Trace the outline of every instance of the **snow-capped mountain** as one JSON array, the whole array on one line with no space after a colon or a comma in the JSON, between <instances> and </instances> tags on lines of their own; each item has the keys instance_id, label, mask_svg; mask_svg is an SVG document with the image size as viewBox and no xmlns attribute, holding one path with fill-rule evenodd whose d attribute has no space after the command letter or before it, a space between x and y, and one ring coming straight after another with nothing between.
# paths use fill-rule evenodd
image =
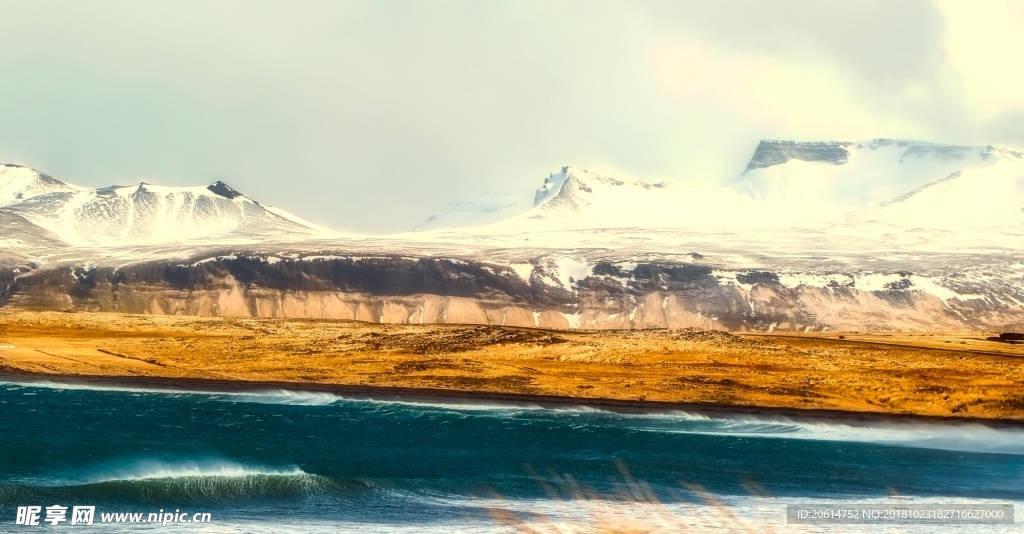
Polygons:
<instances>
[{"instance_id":1,"label":"snow-capped mountain","mask_svg":"<svg viewBox=\"0 0 1024 534\"><path fill-rule=\"evenodd\" d=\"M485 220L490 233L537 231L549 231L554 228L645 228L747 232L789 228L818 230L834 224L861 226L867 235L876 235L878 222L908 228L962 231L966 222L971 227L1021 226L1020 206L1024 198L1024 156L1021 151L999 146L961 146L912 141L878 139L860 142L819 142L761 141L741 176L718 185L617 179L568 166L548 176L534 195L532 207L509 200L499 210L492 204L465 202L453 204L434 218L433 228L458 226L459 221ZM485 209L489 216L475 219Z\"/></svg>"},{"instance_id":2,"label":"snow-capped mountain","mask_svg":"<svg viewBox=\"0 0 1024 534\"><path fill-rule=\"evenodd\" d=\"M529 199L525 194L514 198L510 193L500 196L502 203L463 201L450 204L441 212L433 216L421 229L457 228L460 221L480 221L491 232L516 232L533 228L563 229L608 228L722 226L735 219L728 216L731 212L741 210L749 201L725 187L660 181L651 182L635 179L621 179L566 165L559 172L550 174Z\"/></svg>"},{"instance_id":3,"label":"snow-capped mountain","mask_svg":"<svg viewBox=\"0 0 1024 534\"><path fill-rule=\"evenodd\" d=\"M472 200L459 200L450 203L437 213L429 217L417 230L422 230L479 227L523 217L538 219L563 215L576 219L576 224L585 225L586 215L591 211L591 200L608 196L604 190L608 188L619 188L612 195L628 192L634 188L649 189L653 187L663 188L665 184L649 184L639 181L628 184L618 179L602 176L583 169L565 166L559 172L550 174L539 188L530 195L526 192L489 191ZM637 199L619 197L617 201L619 211L632 205L641 205L657 200L656 195L636 202L630 202ZM595 196L594 187L599 190Z\"/></svg>"},{"instance_id":4,"label":"snow-capped mountain","mask_svg":"<svg viewBox=\"0 0 1024 534\"><path fill-rule=\"evenodd\" d=\"M1019 150L994 146L958 146L878 139L864 142L762 141L741 175L718 185L627 179L567 166L548 176L538 188L450 204L419 231L389 236L331 236L294 216L252 201L222 183L192 188L170 188L144 184L91 190L44 179L33 190L19 181L17 202L0 209L0 305L138 313L338 318L400 323L425 322L494 324L551 328L718 328L730 330L993 330L1024 328L1024 157Z\"/></svg>"},{"instance_id":5,"label":"snow-capped mountain","mask_svg":"<svg viewBox=\"0 0 1024 534\"><path fill-rule=\"evenodd\" d=\"M7 166L0 192L8 202L0 208L0 222L6 230L2 240L6 246L43 248L55 246L115 248L127 246L212 243L221 244L308 239L327 235L324 230L282 210L261 205L221 182L195 187L168 187L142 183L131 186L115 186L92 189L67 184L47 175L22 167Z\"/></svg>"},{"instance_id":6,"label":"snow-capped mountain","mask_svg":"<svg viewBox=\"0 0 1024 534\"><path fill-rule=\"evenodd\" d=\"M650 203L669 196L660 191L661 194L651 194L652 190L663 190L667 185L663 182L653 184L638 180L629 182L566 166L559 173L551 174L536 192L534 201L535 215L546 216L563 216L578 217L582 222L596 213L608 215L609 208L620 213L634 211L630 207L650 206ZM616 221L605 218L608 224L614 225ZM606 206L610 200L619 206Z\"/></svg>"},{"instance_id":7,"label":"snow-capped mountain","mask_svg":"<svg viewBox=\"0 0 1024 534\"><path fill-rule=\"evenodd\" d=\"M959 151L949 164L955 164L957 168L941 179L933 181L879 205L860 212L850 219L850 225L875 221L905 228L921 228L962 231L993 230L1020 234L1024 225L1024 152L1002 147L979 147L973 150Z\"/></svg>"},{"instance_id":8,"label":"snow-capped mountain","mask_svg":"<svg viewBox=\"0 0 1024 534\"><path fill-rule=\"evenodd\" d=\"M836 220L841 215L862 214L845 220L846 225L871 220L898 222L905 227L924 228L946 228L971 206L975 196L985 190L1021 196L1012 189L1005 191L997 184L1010 185L1024 175L1024 160L1020 151L998 146L962 146L899 140L877 139L864 142L811 142L761 141L742 176L730 185L751 198L759 200L780 219L797 224L808 221ZM974 189L975 193L940 201L939 191L951 191L950 184L938 186L953 178L964 187ZM1002 224L1019 224L1021 219L1003 213ZM932 192L922 196L916 194L927 190ZM915 196L910 205L904 202Z\"/></svg>"},{"instance_id":9,"label":"snow-capped mountain","mask_svg":"<svg viewBox=\"0 0 1024 534\"><path fill-rule=\"evenodd\" d=\"M0 164L0 207L18 203L34 197L52 193L73 193L84 189L60 181L52 177L29 168L11 164Z\"/></svg>"}]
</instances>

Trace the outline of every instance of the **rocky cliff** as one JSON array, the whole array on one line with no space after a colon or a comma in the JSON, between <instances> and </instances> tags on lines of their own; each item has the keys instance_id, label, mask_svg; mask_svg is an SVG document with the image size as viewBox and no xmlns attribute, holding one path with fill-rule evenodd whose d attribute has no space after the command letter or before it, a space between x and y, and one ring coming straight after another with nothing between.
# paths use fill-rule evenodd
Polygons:
<instances>
[{"instance_id":1,"label":"rocky cliff","mask_svg":"<svg viewBox=\"0 0 1024 534\"><path fill-rule=\"evenodd\" d=\"M725 271L700 263L596 263L569 267L540 258L518 265L440 258L333 256L301 258L225 255L189 262L154 261L121 267L68 266L60 269L20 270L9 264L0 275L0 304L13 307L154 314L322 318L394 323L467 323L552 328L608 329L701 327L735 331L762 330L820 331L827 330L999 330L1024 328L1024 285L1013 280L1004 286L978 287L967 278L943 280L939 287L935 277L905 272L862 272L803 275L762 270Z\"/></svg>"}]
</instances>

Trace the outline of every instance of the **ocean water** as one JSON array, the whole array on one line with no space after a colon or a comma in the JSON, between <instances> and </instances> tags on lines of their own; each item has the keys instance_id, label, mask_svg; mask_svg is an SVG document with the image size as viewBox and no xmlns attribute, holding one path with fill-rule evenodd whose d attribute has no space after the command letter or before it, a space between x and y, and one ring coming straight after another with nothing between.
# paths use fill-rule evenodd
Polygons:
<instances>
[{"instance_id":1,"label":"ocean water","mask_svg":"<svg viewBox=\"0 0 1024 534\"><path fill-rule=\"evenodd\" d=\"M786 504L1024 504L1024 430L948 424L878 424L867 426L795 421L779 417L708 416L686 413L627 414L580 408L552 409L526 405L440 404L348 399L328 394L278 391L220 393L84 387L51 383L0 383L0 531L341 532L593 532L617 528L640 531L791 532L945 532L949 527L925 526L787 525ZM18 506L51 506L95 506L95 525L17 526ZM101 523L103 513L209 513L210 523ZM1019 532L1019 524L960 527L961 532Z\"/></svg>"}]
</instances>

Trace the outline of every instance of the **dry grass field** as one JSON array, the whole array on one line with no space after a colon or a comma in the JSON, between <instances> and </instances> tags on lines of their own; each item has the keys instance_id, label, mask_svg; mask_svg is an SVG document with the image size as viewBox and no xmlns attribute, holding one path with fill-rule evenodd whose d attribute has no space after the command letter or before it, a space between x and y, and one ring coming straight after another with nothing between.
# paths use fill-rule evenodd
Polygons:
<instances>
[{"instance_id":1,"label":"dry grass field","mask_svg":"<svg viewBox=\"0 0 1024 534\"><path fill-rule=\"evenodd\" d=\"M989 334L828 333L824 334L731 334L713 331L554 331L484 326L422 325L384 325L349 321L152 316L2 310L0 314L0 372L89 376L195 378L417 388L638 401L656 401L715 405L1024 420L1024 347L984 340Z\"/></svg>"}]
</instances>

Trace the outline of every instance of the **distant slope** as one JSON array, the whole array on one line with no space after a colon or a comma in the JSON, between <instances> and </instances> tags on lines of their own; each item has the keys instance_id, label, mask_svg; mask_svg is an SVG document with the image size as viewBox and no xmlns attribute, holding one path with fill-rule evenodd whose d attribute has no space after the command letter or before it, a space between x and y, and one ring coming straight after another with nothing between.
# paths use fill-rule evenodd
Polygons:
<instances>
[{"instance_id":1,"label":"distant slope","mask_svg":"<svg viewBox=\"0 0 1024 534\"><path fill-rule=\"evenodd\" d=\"M622 180L566 165L559 172L550 174L535 192L531 203L524 197L490 195L479 201L464 201L451 204L428 221L421 229L465 227L484 226L491 231L516 231L529 228L554 230L558 229L715 226L729 224L729 214L749 202L725 187L663 182L650 183L640 180Z\"/></svg>"},{"instance_id":2,"label":"distant slope","mask_svg":"<svg viewBox=\"0 0 1024 534\"><path fill-rule=\"evenodd\" d=\"M548 176L528 207L525 199L505 199L503 205L492 201L454 203L433 218L427 228L487 225L480 230L509 233L577 228L633 228L750 231L792 228L821 230L837 224L865 226L865 235L875 235L874 222L924 229L957 230L963 226L958 217L970 213L971 221L991 227L1022 224L1020 214L1024 157L1021 151L997 146L961 146L902 140L877 139L859 142L822 141L818 142L761 141L740 177L719 186L619 179L568 166Z\"/></svg>"},{"instance_id":3,"label":"distant slope","mask_svg":"<svg viewBox=\"0 0 1024 534\"><path fill-rule=\"evenodd\" d=\"M978 153L965 154L967 162L944 178L925 185L878 206L858 213L850 221L855 224L878 222L908 228L924 228L950 230L990 229L1021 232L1024 228L1024 152L999 147L987 147Z\"/></svg>"},{"instance_id":4,"label":"distant slope","mask_svg":"<svg viewBox=\"0 0 1024 534\"><path fill-rule=\"evenodd\" d=\"M878 206L895 202L911 193L944 181L952 176L970 177L995 173L1008 178L1022 173L1020 152L996 146L962 146L903 140L876 139L862 142L817 142L761 141L744 173L730 186L750 198L761 202L774 219L796 226L829 225L841 220L844 227L892 218L877 210ZM944 211L955 206L942 202L926 207L926 197L920 197L915 209L920 216L908 217L909 211L897 218L902 226L920 229L940 229L957 230L945 223L957 219L962 210ZM875 235L878 230L865 227L865 231ZM846 233L856 233L850 228L845 228Z\"/></svg>"},{"instance_id":5,"label":"distant slope","mask_svg":"<svg viewBox=\"0 0 1024 534\"><path fill-rule=\"evenodd\" d=\"M521 214L531 209L533 204L527 195L508 192L492 192L484 192L478 199L453 201L418 226L416 230L425 230L446 228L482 226L511 218Z\"/></svg>"},{"instance_id":6,"label":"distant slope","mask_svg":"<svg viewBox=\"0 0 1024 534\"><path fill-rule=\"evenodd\" d=\"M994 146L968 146L946 145L916 141L877 139L863 142L822 142L806 143L786 141L761 141L744 173L732 186L754 198L776 201L812 200L825 203L859 206L884 202L946 177L955 172L987 166L1004 157L1015 158L1014 151Z\"/></svg>"},{"instance_id":7,"label":"distant slope","mask_svg":"<svg viewBox=\"0 0 1024 534\"><path fill-rule=\"evenodd\" d=\"M30 248L41 249L53 249L70 246L53 233L33 224L20 215L0 208L0 249L26 249Z\"/></svg>"}]
</instances>

